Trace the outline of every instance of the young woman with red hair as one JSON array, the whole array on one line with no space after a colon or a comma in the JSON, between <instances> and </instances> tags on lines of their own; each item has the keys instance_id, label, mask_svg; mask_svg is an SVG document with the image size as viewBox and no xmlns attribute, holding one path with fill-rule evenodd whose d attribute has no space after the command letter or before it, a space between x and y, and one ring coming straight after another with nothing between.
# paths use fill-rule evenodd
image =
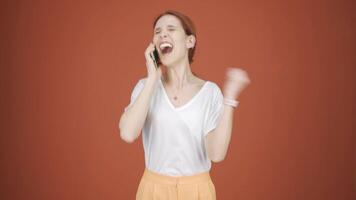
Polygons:
<instances>
[{"instance_id":1,"label":"young woman with red hair","mask_svg":"<svg viewBox=\"0 0 356 200\"><path fill-rule=\"evenodd\" d=\"M241 92L250 82L246 72L237 68L228 68L223 93L216 83L202 79L192 72L190 65L193 61L194 54L197 44L196 30L190 18L176 11L166 11L156 17L153 25L154 29L153 42L149 44L145 52L146 64L148 76L139 80L132 91L130 104L126 108L120 119L119 125L121 138L130 143L139 137L141 129L145 156L145 169L136 193L136 200L151 200L155 199L170 200L216 200L215 186L210 177L211 161L220 162L225 158L230 140L231 135L234 109L239 103L236 99ZM151 53L157 48L158 55L157 66ZM166 72L162 74L162 67L166 67Z\"/></svg>"}]
</instances>

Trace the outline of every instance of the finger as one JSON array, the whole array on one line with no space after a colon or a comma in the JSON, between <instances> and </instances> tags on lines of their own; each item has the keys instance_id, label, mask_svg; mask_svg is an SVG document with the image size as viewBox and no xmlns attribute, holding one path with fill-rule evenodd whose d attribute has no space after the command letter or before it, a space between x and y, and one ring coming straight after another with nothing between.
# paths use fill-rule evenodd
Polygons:
<instances>
[{"instance_id":1,"label":"finger","mask_svg":"<svg viewBox=\"0 0 356 200\"><path fill-rule=\"evenodd\" d=\"M145 54L149 54L149 53L153 52L154 49L155 48L150 46L146 49Z\"/></svg>"},{"instance_id":2,"label":"finger","mask_svg":"<svg viewBox=\"0 0 356 200\"><path fill-rule=\"evenodd\" d=\"M153 53L154 49L148 48L147 48L145 52L146 59L147 58L151 58L152 57L151 54Z\"/></svg>"},{"instance_id":3,"label":"finger","mask_svg":"<svg viewBox=\"0 0 356 200\"><path fill-rule=\"evenodd\" d=\"M146 50L149 51L154 49L154 45L151 41L151 43L149 43L148 48L147 46Z\"/></svg>"}]
</instances>

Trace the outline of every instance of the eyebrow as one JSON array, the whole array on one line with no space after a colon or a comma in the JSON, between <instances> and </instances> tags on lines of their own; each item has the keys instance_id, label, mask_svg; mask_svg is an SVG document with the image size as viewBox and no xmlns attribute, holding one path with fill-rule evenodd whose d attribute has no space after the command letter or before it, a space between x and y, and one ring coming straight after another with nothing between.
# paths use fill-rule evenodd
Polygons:
<instances>
[{"instance_id":1,"label":"eyebrow","mask_svg":"<svg viewBox=\"0 0 356 200\"><path fill-rule=\"evenodd\" d=\"M172 25L167 25L168 28L173 28L171 27L176 28L176 26ZM156 31L162 29L159 27L154 30Z\"/></svg>"}]
</instances>

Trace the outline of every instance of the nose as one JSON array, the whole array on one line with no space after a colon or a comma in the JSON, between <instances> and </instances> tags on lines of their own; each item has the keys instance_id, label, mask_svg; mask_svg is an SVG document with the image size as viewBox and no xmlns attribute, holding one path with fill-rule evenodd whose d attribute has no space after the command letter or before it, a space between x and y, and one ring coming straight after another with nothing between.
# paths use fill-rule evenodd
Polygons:
<instances>
[{"instance_id":1,"label":"nose","mask_svg":"<svg viewBox=\"0 0 356 200\"><path fill-rule=\"evenodd\" d=\"M168 37L167 36L167 35L166 31L161 31L160 36L162 38Z\"/></svg>"}]
</instances>

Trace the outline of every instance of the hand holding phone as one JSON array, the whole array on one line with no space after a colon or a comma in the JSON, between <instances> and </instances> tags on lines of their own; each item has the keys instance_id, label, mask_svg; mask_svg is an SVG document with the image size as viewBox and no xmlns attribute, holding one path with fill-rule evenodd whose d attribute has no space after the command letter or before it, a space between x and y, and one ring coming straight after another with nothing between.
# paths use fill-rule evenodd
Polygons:
<instances>
[{"instance_id":1,"label":"hand holding phone","mask_svg":"<svg viewBox=\"0 0 356 200\"><path fill-rule=\"evenodd\" d=\"M146 49L145 52L146 65L147 69L148 77L152 77L154 79L158 79L161 77L162 73L160 65L161 64L159 59L158 52L155 47L155 45L151 42Z\"/></svg>"},{"instance_id":2,"label":"hand holding phone","mask_svg":"<svg viewBox=\"0 0 356 200\"><path fill-rule=\"evenodd\" d=\"M159 59L158 52L156 48L157 47L154 47L154 51L150 53L150 55L155 65L156 69L159 67L158 63Z\"/></svg>"}]
</instances>

